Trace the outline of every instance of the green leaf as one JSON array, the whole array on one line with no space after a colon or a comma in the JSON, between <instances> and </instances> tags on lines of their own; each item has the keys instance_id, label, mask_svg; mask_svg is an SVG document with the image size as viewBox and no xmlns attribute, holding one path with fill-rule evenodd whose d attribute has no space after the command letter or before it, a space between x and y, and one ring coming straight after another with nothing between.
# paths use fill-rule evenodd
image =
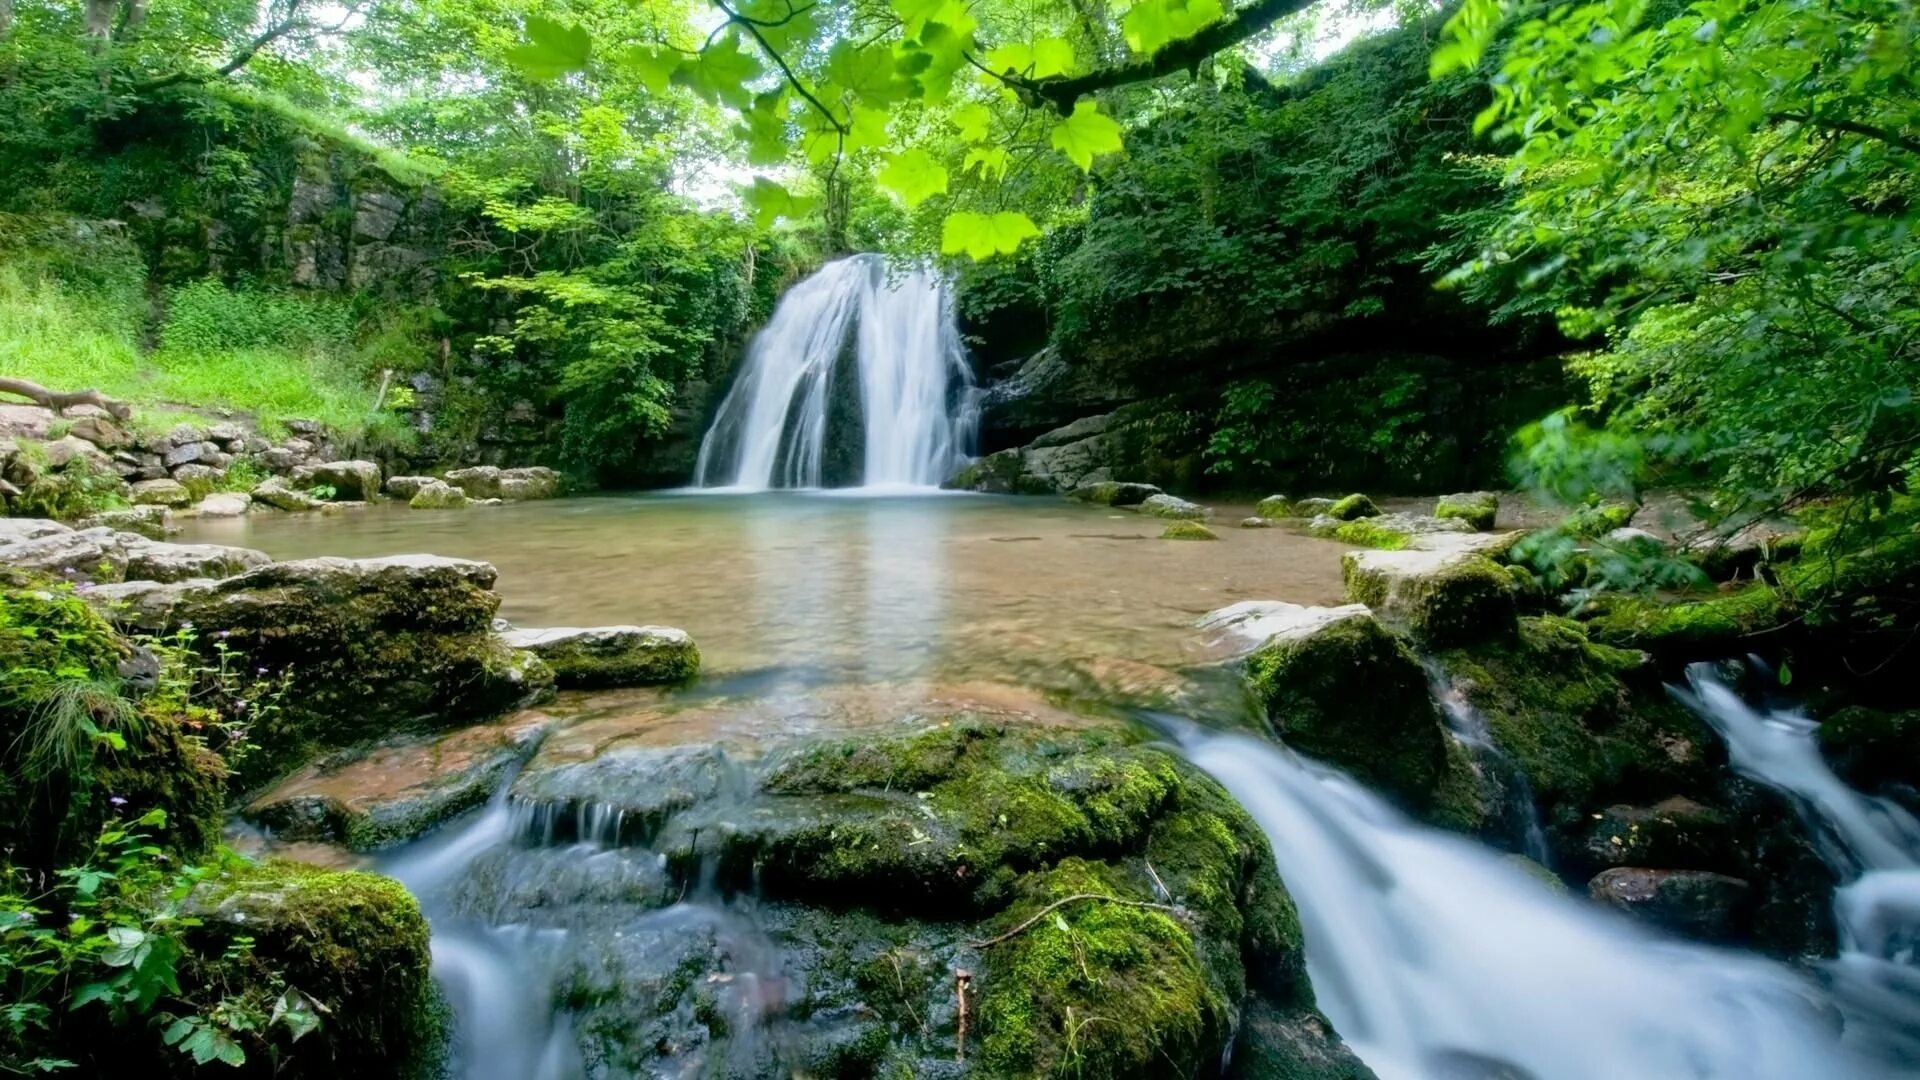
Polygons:
<instances>
[{"instance_id":1,"label":"green leaf","mask_svg":"<svg viewBox=\"0 0 1920 1080\"><path fill-rule=\"evenodd\" d=\"M943 223L941 251L946 254L964 254L977 261L998 255L1014 253L1025 240L1039 235L1039 230L1025 214L1014 212L1001 212L990 215L964 211L950 214Z\"/></svg>"},{"instance_id":2,"label":"green leaf","mask_svg":"<svg viewBox=\"0 0 1920 1080\"><path fill-rule=\"evenodd\" d=\"M1075 60L1073 48L1069 41L1056 37L1047 37L1035 41L1032 46L1032 78L1043 79L1067 74L1072 70Z\"/></svg>"},{"instance_id":3,"label":"green leaf","mask_svg":"<svg viewBox=\"0 0 1920 1080\"><path fill-rule=\"evenodd\" d=\"M889 47L876 45L862 48L850 41L840 41L829 54L827 76L837 89L852 94L862 102L871 106L882 106L905 99L911 91L911 84L897 72L893 54Z\"/></svg>"},{"instance_id":4,"label":"green leaf","mask_svg":"<svg viewBox=\"0 0 1920 1080\"><path fill-rule=\"evenodd\" d=\"M887 139L887 126L890 116L888 111L855 104L850 110L851 120L845 138L845 150L850 153L861 149L885 146Z\"/></svg>"},{"instance_id":5,"label":"green leaf","mask_svg":"<svg viewBox=\"0 0 1920 1080\"><path fill-rule=\"evenodd\" d=\"M924 149L914 148L895 154L875 177L876 183L900 196L909 208L915 207L933 195L946 192L948 188L948 174L946 169L935 162Z\"/></svg>"},{"instance_id":6,"label":"green leaf","mask_svg":"<svg viewBox=\"0 0 1920 1080\"><path fill-rule=\"evenodd\" d=\"M974 47L973 32L976 24L969 17L963 24L930 23L923 30L918 41L904 51L899 66L903 74L910 74L922 97L930 101L944 100L950 92L954 76L967 62L967 52Z\"/></svg>"},{"instance_id":7,"label":"green leaf","mask_svg":"<svg viewBox=\"0 0 1920 1080\"><path fill-rule=\"evenodd\" d=\"M983 104L973 103L955 110L948 119L958 129L961 140L970 143L984 141L988 136L993 115L990 109Z\"/></svg>"},{"instance_id":8,"label":"green leaf","mask_svg":"<svg viewBox=\"0 0 1920 1080\"><path fill-rule=\"evenodd\" d=\"M747 144L747 159L751 165L775 165L784 161L789 148L787 138L787 118L783 108L784 90L776 90L756 96L751 107L741 113L743 123L736 126L735 131Z\"/></svg>"},{"instance_id":9,"label":"green leaf","mask_svg":"<svg viewBox=\"0 0 1920 1080\"><path fill-rule=\"evenodd\" d=\"M1072 114L1056 122L1050 136L1051 145L1060 151L1084 171L1089 171L1096 156L1117 152L1123 148L1120 125L1100 112L1096 103L1083 98L1076 105Z\"/></svg>"},{"instance_id":10,"label":"green leaf","mask_svg":"<svg viewBox=\"0 0 1920 1080\"><path fill-rule=\"evenodd\" d=\"M639 46L634 46L622 54L622 62L627 69L632 71L644 89L649 93L658 95L666 92L681 63L681 54L671 49Z\"/></svg>"},{"instance_id":11,"label":"green leaf","mask_svg":"<svg viewBox=\"0 0 1920 1080\"><path fill-rule=\"evenodd\" d=\"M1005 146L976 146L969 150L963 163L963 170L976 172L982 179L997 180L1004 176L1010 161L1010 152Z\"/></svg>"},{"instance_id":12,"label":"green leaf","mask_svg":"<svg viewBox=\"0 0 1920 1080\"><path fill-rule=\"evenodd\" d=\"M1130 9L1122 21L1122 31L1131 49L1149 57L1171 42L1186 38L1223 17L1224 10L1219 0L1142 0Z\"/></svg>"},{"instance_id":13,"label":"green leaf","mask_svg":"<svg viewBox=\"0 0 1920 1080\"><path fill-rule=\"evenodd\" d=\"M75 992L68 1004L69 1011L76 1010L94 1001L105 1001L110 1002L116 997L116 989L112 984L104 982L97 982L84 985Z\"/></svg>"},{"instance_id":14,"label":"green leaf","mask_svg":"<svg viewBox=\"0 0 1920 1080\"><path fill-rule=\"evenodd\" d=\"M740 109L746 108L753 96L748 84L761 75L764 69L757 58L741 51L737 35L729 34L691 58L683 61L674 73L674 78L704 100Z\"/></svg>"},{"instance_id":15,"label":"green leaf","mask_svg":"<svg viewBox=\"0 0 1920 1080\"><path fill-rule=\"evenodd\" d=\"M1464 4L1448 20L1441 30L1442 40L1436 47L1429 61L1430 78L1439 78L1457 71L1469 71L1477 67L1501 26L1505 16L1501 0L1465 0Z\"/></svg>"},{"instance_id":16,"label":"green leaf","mask_svg":"<svg viewBox=\"0 0 1920 1080\"><path fill-rule=\"evenodd\" d=\"M1778 669L1778 681L1780 685L1785 686L1791 685L1793 678L1793 674L1789 664L1783 660Z\"/></svg>"},{"instance_id":17,"label":"green leaf","mask_svg":"<svg viewBox=\"0 0 1920 1080\"><path fill-rule=\"evenodd\" d=\"M784 186L763 177L755 177L752 186L743 191L743 198L754 211L756 224L762 228L769 228L780 218L798 218L812 211L818 204L818 198L797 196L788 191Z\"/></svg>"},{"instance_id":18,"label":"green leaf","mask_svg":"<svg viewBox=\"0 0 1920 1080\"><path fill-rule=\"evenodd\" d=\"M591 48L591 37L584 29L568 25L537 15L528 15L524 21L528 42L510 49L507 54L510 63L528 77L537 80L548 80L585 68Z\"/></svg>"}]
</instances>

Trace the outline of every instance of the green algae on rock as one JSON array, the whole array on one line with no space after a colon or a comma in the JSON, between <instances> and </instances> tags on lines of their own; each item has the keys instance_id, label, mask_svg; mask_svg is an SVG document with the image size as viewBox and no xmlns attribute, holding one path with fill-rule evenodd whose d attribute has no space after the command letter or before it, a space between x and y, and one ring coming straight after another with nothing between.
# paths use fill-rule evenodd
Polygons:
<instances>
[{"instance_id":1,"label":"green algae on rock","mask_svg":"<svg viewBox=\"0 0 1920 1080\"><path fill-rule=\"evenodd\" d=\"M1434 517L1443 519L1456 518L1465 521L1478 531L1491 531L1495 526L1499 505L1499 497L1491 492L1477 491L1443 496L1436 503L1433 513Z\"/></svg>"},{"instance_id":2,"label":"green algae on rock","mask_svg":"<svg viewBox=\"0 0 1920 1080\"><path fill-rule=\"evenodd\" d=\"M1419 639L1430 646L1445 647L1478 639L1510 636L1515 628L1516 604L1512 579L1505 570L1484 556L1469 553L1406 550L1398 551L1350 551L1342 559L1347 601L1368 605L1383 617L1406 626Z\"/></svg>"},{"instance_id":3,"label":"green algae on rock","mask_svg":"<svg viewBox=\"0 0 1920 1080\"><path fill-rule=\"evenodd\" d=\"M631 625L584 628L513 629L500 635L508 647L527 651L540 658L553 670L557 684L564 687L595 688L672 684L689 680L700 671L700 654L690 635L673 627Z\"/></svg>"},{"instance_id":4,"label":"green algae on rock","mask_svg":"<svg viewBox=\"0 0 1920 1080\"><path fill-rule=\"evenodd\" d=\"M1324 511L1330 516L1343 521L1351 521L1361 518L1378 516L1380 512L1370 498L1363 494L1355 493L1338 499Z\"/></svg>"},{"instance_id":5,"label":"green algae on rock","mask_svg":"<svg viewBox=\"0 0 1920 1080\"><path fill-rule=\"evenodd\" d=\"M1161 539L1206 541L1219 539L1218 535L1205 525L1196 521L1176 520L1168 524L1161 535Z\"/></svg>"}]
</instances>

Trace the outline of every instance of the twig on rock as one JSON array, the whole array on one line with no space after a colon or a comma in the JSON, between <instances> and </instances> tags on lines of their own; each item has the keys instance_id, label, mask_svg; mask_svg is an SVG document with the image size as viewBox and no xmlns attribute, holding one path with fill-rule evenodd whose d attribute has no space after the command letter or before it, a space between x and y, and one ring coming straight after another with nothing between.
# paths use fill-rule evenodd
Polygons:
<instances>
[{"instance_id":1,"label":"twig on rock","mask_svg":"<svg viewBox=\"0 0 1920 1080\"><path fill-rule=\"evenodd\" d=\"M1026 931L1048 914L1066 905L1080 901L1097 900L1124 906L1158 910L1177 913L1178 909L1171 905L1112 897L1107 895L1082 893L1068 896L1051 903L1017 926L1007 932L986 940L969 942L971 948L986 949L1006 941Z\"/></svg>"}]
</instances>

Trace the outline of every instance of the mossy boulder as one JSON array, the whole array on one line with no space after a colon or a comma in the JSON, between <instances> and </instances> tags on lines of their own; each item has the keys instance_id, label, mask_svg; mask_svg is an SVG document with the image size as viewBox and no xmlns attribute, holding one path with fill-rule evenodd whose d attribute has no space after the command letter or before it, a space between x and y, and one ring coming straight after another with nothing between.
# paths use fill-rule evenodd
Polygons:
<instances>
[{"instance_id":1,"label":"mossy boulder","mask_svg":"<svg viewBox=\"0 0 1920 1080\"><path fill-rule=\"evenodd\" d=\"M1025 458L1018 449L1009 449L981 457L963 466L943 483L941 487L957 490L1007 494L1015 492L1017 483L1028 473Z\"/></svg>"},{"instance_id":2,"label":"mossy boulder","mask_svg":"<svg viewBox=\"0 0 1920 1080\"><path fill-rule=\"evenodd\" d=\"M398 475L385 478L382 490L390 497L409 501L422 490L434 484L445 482L431 476Z\"/></svg>"},{"instance_id":3,"label":"mossy boulder","mask_svg":"<svg viewBox=\"0 0 1920 1080\"><path fill-rule=\"evenodd\" d=\"M1210 541L1219 539L1218 535L1205 525L1197 521L1179 520L1168 523L1161 535L1161 539Z\"/></svg>"},{"instance_id":4,"label":"mossy boulder","mask_svg":"<svg viewBox=\"0 0 1920 1080\"><path fill-rule=\"evenodd\" d=\"M507 501L517 501L553 498L559 494L561 485L559 474L548 468L536 466L503 469L493 466L476 466L447 472L444 481L473 499L497 498Z\"/></svg>"},{"instance_id":5,"label":"mossy boulder","mask_svg":"<svg viewBox=\"0 0 1920 1080\"><path fill-rule=\"evenodd\" d=\"M272 564L223 581L190 581L167 585L134 583L96 588L87 598L116 622L131 629L166 634L191 626L194 647L216 662L222 651L259 670L286 674L290 685L275 714L256 724L251 733L259 748L241 767L239 779L244 787L284 774L322 751L403 733L437 730L504 712L551 690L554 675L538 658L510 649L492 631L495 570L487 563L411 555L361 560L326 558Z\"/></svg>"},{"instance_id":6,"label":"mossy boulder","mask_svg":"<svg viewBox=\"0 0 1920 1080\"><path fill-rule=\"evenodd\" d=\"M1265 519L1282 519L1298 516L1295 512L1295 501L1286 496L1275 494L1261 499L1255 506L1255 516Z\"/></svg>"},{"instance_id":7,"label":"mossy boulder","mask_svg":"<svg viewBox=\"0 0 1920 1080\"><path fill-rule=\"evenodd\" d=\"M1361 518L1378 516L1380 512L1370 498L1363 494L1354 493L1333 502L1325 511L1327 515L1342 521L1351 521Z\"/></svg>"},{"instance_id":8,"label":"mossy boulder","mask_svg":"<svg viewBox=\"0 0 1920 1080\"><path fill-rule=\"evenodd\" d=\"M431 480L418 487L408 498L409 507L415 509L440 509L463 508L469 505L471 500L465 492L439 480Z\"/></svg>"},{"instance_id":9,"label":"mossy boulder","mask_svg":"<svg viewBox=\"0 0 1920 1080\"><path fill-rule=\"evenodd\" d=\"M1081 484L1067 493L1067 498L1096 505L1122 507L1137 505L1149 497L1161 493L1161 489L1155 485L1106 480Z\"/></svg>"},{"instance_id":10,"label":"mossy boulder","mask_svg":"<svg viewBox=\"0 0 1920 1080\"><path fill-rule=\"evenodd\" d=\"M1589 539L1602 537L1629 524L1637 510L1633 505L1617 502L1606 502L1580 508L1568 516L1558 528L1574 538Z\"/></svg>"},{"instance_id":11,"label":"mossy boulder","mask_svg":"<svg viewBox=\"0 0 1920 1080\"><path fill-rule=\"evenodd\" d=\"M1276 634L1246 660L1253 690L1282 740L1301 752L1344 769L1417 813L1429 809L1446 765L1448 743L1421 664L1404 642L1362 608L1334 620L1302 623L1298 628Z\"/></svg>"},{"instance_id":12,"label":"mossy boulder","mask_svg":"<svg viewBox=\"0 0 1920 1080\"><path fill-rule=\"evenodd\" d=\"M1491 531L1495 526L1499 505L1499 497L1492 492L1477 491L1443 496L1436 503L1433 516L1437 518L1463 520L1478 531Z\"/></svg>"},{"instance_id":13,"label":"mossy boulder","mask_svg":"<svg viewBox=\"0 0 1920 1080\"><path fill-rule=\"evenodd\" d=\"M1179 520L1200 520L1211 516L1212 510L1183 499L1163 493L1157 493L1142 500L1135 508L1138 512L1155 517Z\"/></svg>"},{"instance_id":14,"label":"mossy boulder","mask_svg":"<svg viewBox=\"0 0 1920 1080\"><path fill-rule=\"evenodd\" d=\"M558 686L592 688L673 684L687 681L699 672L700 654L690 635L672 626L628 626L581 628L515 629L501 635L510 648L525 650L539 657L553 670Z\"/></svg>"},{"instance_id":15,"label":"mossy boulder","mask_svg":"<svg viewBox=\"0 0 1920 1080\"><path fill-rule=\"evenodd\" d=\"M371 873L326 871L283 861L237 866L202 886L189 901L203 923L190 936L194 957L186 966L185 984L239 988L270 986L276 977L324 1009L318 1029L276 1055L250 1054L246 1067L231 1075L288 1077L407 1076L439 1055L444 1036L431 976L428 926L416 900L396 881ZM241 937L251 939L248 948L234 948Z\"/></svg>"},{"instance_id":16,"label":"mossy boulder","mask_svg":"<svg viewBox=\"0 0 1920 1080\"><path fill-rule=\"evenodd\" d=\"M1435 657L1457 693L1484 719L1496 745L1518 762L1532 786L1542 816L1563 858L1577 860L1586 842L1592 814L1621 799L1652 793L1663 795L1706 785L1710 771L1706 750L1718 744L1698 721L1667 697L1642 654L1592 642L1577 623L1559 616L1521 617L1513 636L1440 651Z\"/></svg>"},{"instance_id":17,"label":"mossy boulder","mask_svg":"<svg viewBox=\"0 0 1920 1080\"><path fill-rule=\"evenodd\" d=\"M1821 749L1833 770L1850 784L1861 789L1903 796L1910 805L1920 801L1920 710L1883 710L1860 706L1848 706L1825 717L1815 733Z\"/></svg>"},{"instance_id":18,"label":"mossy boulder","mask_svg":"<svg viewBox=\"0 0 1920 1080\"><path fill-rule=\"evenodd\" d=\"M1371 606L1381 617L1402 624L1424 643L1439 648L1481 639L1511 637L1516 625L1516 601L1512 577L1501 567L1482 555L1414 550L1386 551L1348 551L1343 558L1343 577L1347 601Z\"/></svg>"},{"instance_id":19,"label":"mossy boulder","mask_svg":"<svg viewBox=\"0 0 1920 1080\"><path fill-rule=\"evenodd\" d=\"M291 474L291 482L297 489L331 488L331 499L346 501L366 501L378 498L382 487L382 473L377 463L361 460L350 460L298 466Z\"/></svg>"}]
</instances>

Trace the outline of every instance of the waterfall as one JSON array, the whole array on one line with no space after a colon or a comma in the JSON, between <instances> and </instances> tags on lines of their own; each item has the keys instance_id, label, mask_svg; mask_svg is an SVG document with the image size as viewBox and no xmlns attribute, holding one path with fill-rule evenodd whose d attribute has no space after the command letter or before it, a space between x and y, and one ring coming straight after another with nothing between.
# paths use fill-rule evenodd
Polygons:
<instances>
[{"instance_id":1,"label":"waterfall","mask_svg":"<svg viewBox=\"0 0 1920 1080\"><path fill-rule=\"evenodd\" d=\"M1911 1063L1890 1064L1882 1038L1911 1026L1911 1018L1842 1008L1845 1024L1834 1022L1835 996L1781 964L1669 938L1544 884L1505 856L1464 838L1414 823L1343 775L1262 739L1192 730L1178 734L1190 760L1223 784L1264 830L1301 919L1311 979L1319 1004L1348 1043L1384 1080L1501 1075L1576 1080L1646 1077L1807 1080L1901 1075Z\"/></svg>"},{"instance_id":2,"label":"waterfall","mask_svg":"<svg viewBox=\"0 0 1920 1080\"><path fill-rule=\"evenodd\" d=\"M890 269L880 255L862 254L832 262L788 291L750 346L742 369L702 442L694 475L697 486L755 490L859 485L869 488L938 486L965 457L973 437L975 397L945 280L930 268ZM846 386L835 386L850 374L857 375L857 431Z\"/></svg>"}]
</instances>

